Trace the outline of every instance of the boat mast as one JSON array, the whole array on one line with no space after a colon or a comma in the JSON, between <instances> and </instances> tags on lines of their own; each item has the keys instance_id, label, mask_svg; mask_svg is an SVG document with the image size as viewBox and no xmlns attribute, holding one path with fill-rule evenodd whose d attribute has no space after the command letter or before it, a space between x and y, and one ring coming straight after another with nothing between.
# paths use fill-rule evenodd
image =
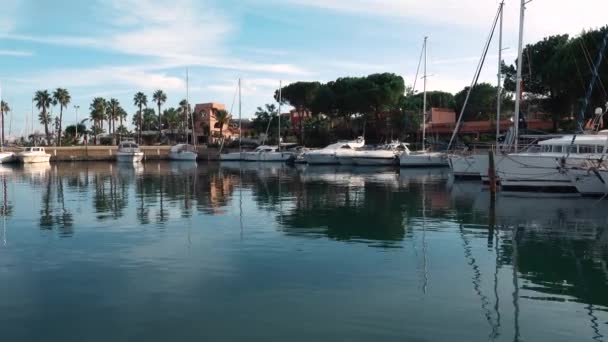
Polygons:
<instances>
[{"instance_id":1,"label":"boat mast","mask_svg":"<svg viewBox=\"0 0 608 342\"><path fill-rule=\"evenodd\" d=\"M514 144L515 152L517 152L518 148L519 123L522 88L523 49L524 20L526 0L521 0L520 11L520 15L519 32L517 68L516 89L516 99L515 103L514 124L515 124L514 131Z\"/></svg>"},{"instance_id":2,"label":"boat mast","mask_svg":"<svg viewBox=\"0 0 608 342\"><path fill-rule=\"evenodd\" d=\"M186 98L187 106L187 122L189 117L192 125L192 131L191 133L193 146L196 148L195 127L194 119L193 115L190 115L189 91L189 70L187 67L186 72L186 83L187 87L186 88L187 94Z\"/></svg>"},{"instance_id":3,"label":"boat mast","mask_svg":"<svg viewBox=\"0 0 608 342\"><path fill-rule=\"evenodd\" d=\"M278 107L278 147L279 153L281 150L281 111L282 91L282 82L280 79L279 88Z\"/></svg>"},{"instance_id":4,"label":"boat mast","mask_svg":"<svg viewBox=\"0 0 608 342\"><path fill-rule=\"evenodd\" d=\"M2 87L0 82L0 116L1 114L3 118L4 116L4 110L2 94ZM0 151L4 151L4 138L2 135L2 140L0 144ZM4 120L2 120L2 129L4 132Z\"/></svg>"},{"instance_id":5,"label":"boat mast","mask_svg":"<svg viewBox=\"0 0 608 342\"><path fill-rule=\"evenodd\" d=\"M239 77L238 82L238 87L239 107L239 153L241 153L242 130L242 121L241 117L242 113L241 92L241 80Z\"/></svg>"},{"instance_id":6,"label":"boat mast","mask_svg":"<svg viewBox=\"0 0 608 342\"><path fill-rule=\"evenodd\" d=\"M426 91L427 79L427 41L428 37L426 35L424 38L423 50L424 52L423 83L423 111L422 115L423 119L423 129L422 146L422 150L425 151L426 149L426 115L427 117L426 109L427 99L426 95L427 95Z\"/></svg>"},{"instance_id":7,"label":"boat mast","mask_svg":"<svg viewBox=\"0 0 608 342\"><path fill-rule=\"evenodd\" d=\"M498 150L499 145L500 127L501 104L502 90L502 86L501 84L502 80L501 76L502 58L502 51L503 29L503 17L504 1L502 1L500 5L500 16L499 31L498 54L498 61L497 84L497 106L496 129L496 149Z\"/></svg>"}]
</instances>

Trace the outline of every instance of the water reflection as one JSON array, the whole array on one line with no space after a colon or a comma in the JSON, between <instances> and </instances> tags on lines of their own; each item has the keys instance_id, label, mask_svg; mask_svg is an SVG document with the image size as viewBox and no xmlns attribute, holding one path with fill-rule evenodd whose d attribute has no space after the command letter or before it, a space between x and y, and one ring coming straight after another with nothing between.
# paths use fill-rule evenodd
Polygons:
<instances>
[{"instance_id":1,"label":"water reflection","mask_svg":"<svg viewBox=\"0 0 608 342\"><path fill-rule=\"evenodd\" d=\"M608 314L607 256L608 239L606 211L608 202L582 198L556 197L537 198L500 193L493 202L488 192L477 183L453 182L445 170L370 168L290 166L278 164L238 163L204 164L146 162L141 165L78 163L13 168L2 166L0 170L3 192L0 213L9 224L15 216L24 221L27 216L16 209L28 206L39 214L37 225L44 233L55 232L61 237L74 237L82 229L111 230L117 227L136 226L156 232L180 234L183 222L221 227L195 239L194 243L223 236L213 248L229 254L235 251L253 253L217 272L251 272L247 258L261 257L265 266L272 264L268 249L282 250L278 257L292 257L290 263L313 262L311 250L327 253L323 258L340 260L342 252L355 262L351 282L370 280L365 276L372 273L409 291L400 298L420 297L424 304L408 302L413 308L433 310L442 305L482 321L469 331L483 331L484 340L542 340L548 331L559 330L567 341L573 333L602 341ZM308 253L290 254L268 242L269 236L299 251L300 245L308 246ZM238 244L223 235L239 229ZM144 236L130 236L136 248L143 244ZM552 314L556 319L539 322L533 318ZM155 252L168 250L162 244L168 236L163 235ZM172 267L183 267L179 258L172 256ZM420 310L408 314L414 323ZM190 227L187 232L188 248L192 243ZM559 318L570 313L567 325ZM331 252L320 249L331 242ZM159 263L167 260L150 258Z\"/></svg>"}]
</instances>

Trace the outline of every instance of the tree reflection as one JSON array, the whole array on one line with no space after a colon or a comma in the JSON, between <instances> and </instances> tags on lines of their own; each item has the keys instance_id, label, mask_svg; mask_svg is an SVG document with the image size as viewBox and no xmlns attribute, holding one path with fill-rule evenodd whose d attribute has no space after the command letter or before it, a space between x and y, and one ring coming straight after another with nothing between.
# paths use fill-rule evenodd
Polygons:
<instances>
[{"instance_id":1,"label":"tree reflection","mask_svg":"<svg viewBox=\"0 0 608 342\"><path fill-rule=\"evenodd\" d=\"M49 173L45 180L45 188L42 197L42 206L40 212L40 217L39 224L41 229L48 230L52 230L56 228L59 230L60 236L69 237L73 235L74 218L72 212L66 207L65 203L63 182L62 178ZM53 189L55 192L55 196L53 196ZM53 203L53 197L55 200Z\"/></svg>"}]
</instances>

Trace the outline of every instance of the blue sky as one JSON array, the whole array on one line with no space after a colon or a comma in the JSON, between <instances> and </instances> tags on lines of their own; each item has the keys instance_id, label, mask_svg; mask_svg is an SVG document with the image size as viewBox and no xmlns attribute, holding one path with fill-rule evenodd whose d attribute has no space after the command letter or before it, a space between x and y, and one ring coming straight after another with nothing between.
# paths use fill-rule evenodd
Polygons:
<instances>
[{"instance_id":1,"label":"blue sky","mask_svg":"<svg viewBox=\"0 0 608 342\"><path fill-rule=\"evenodd\" d=\"M163 89L168 95L168 106L175 106L186 95L185 70L190 69L190 98L192 103L221 102L232 107L238 77L243 78L243 117L252 117L256 107L273 101L272 94L281 79L285 83L301 80L327 81L342 76L353 76L386 71L402 75L412 85L423 36L429 35L429 88L455 92L469 84L498 4L497 0L145 0L102 0L80 1L2 0L0 15L0 80L3 98L11 104L11 136L26 134L26 118L31 114L31 98L36 90L66 87L72 95L72 103L63 117L67 125L76 121L73 105L80 105L79 117L88 116L88 108L93 96L116 97L130 115L135 112L132 100L134 92L144 91L150 99L154 89ZM559 33L577 34L583 30L606 24L607 2L600 0L535 0L528 5L525 42L532 42L547 35ZM508 0L505 12L505 60L510 63L514 58L516 49L519 1ZM493 46L481 80L495 83L497 49ZM34 129L41 129L36 120Z\"/></svg>"}]
</instances>

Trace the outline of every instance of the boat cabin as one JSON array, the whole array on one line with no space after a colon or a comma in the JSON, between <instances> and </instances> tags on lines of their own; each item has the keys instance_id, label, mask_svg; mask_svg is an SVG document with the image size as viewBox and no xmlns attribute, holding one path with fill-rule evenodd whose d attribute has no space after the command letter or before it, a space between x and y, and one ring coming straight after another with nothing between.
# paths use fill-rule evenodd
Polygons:
<instances>
[{"instance_id":1,"label":"boat cabin","mask_svg":"<svg viewBox=\"0 0 608 342\"><path fill-rule=\"evenodd\" d=\"M573 136L565 136L546 140L539 142L537 146L530 152L543 153L574 154L600 154L605 153L606 145L608 138L606 135L581 135L576 137L573 142Z\"/></svg>"},{"instance_id":2,"label":"boat cabin","mask_svg":"<svg viewBox=\"0 0 608 342\"><path fill-rule=\"evenodd\" d=\"M24 152L33 153L45 153L45 151L44 147L26 147L24 151Z\"/></svg>"}]
</instances>

